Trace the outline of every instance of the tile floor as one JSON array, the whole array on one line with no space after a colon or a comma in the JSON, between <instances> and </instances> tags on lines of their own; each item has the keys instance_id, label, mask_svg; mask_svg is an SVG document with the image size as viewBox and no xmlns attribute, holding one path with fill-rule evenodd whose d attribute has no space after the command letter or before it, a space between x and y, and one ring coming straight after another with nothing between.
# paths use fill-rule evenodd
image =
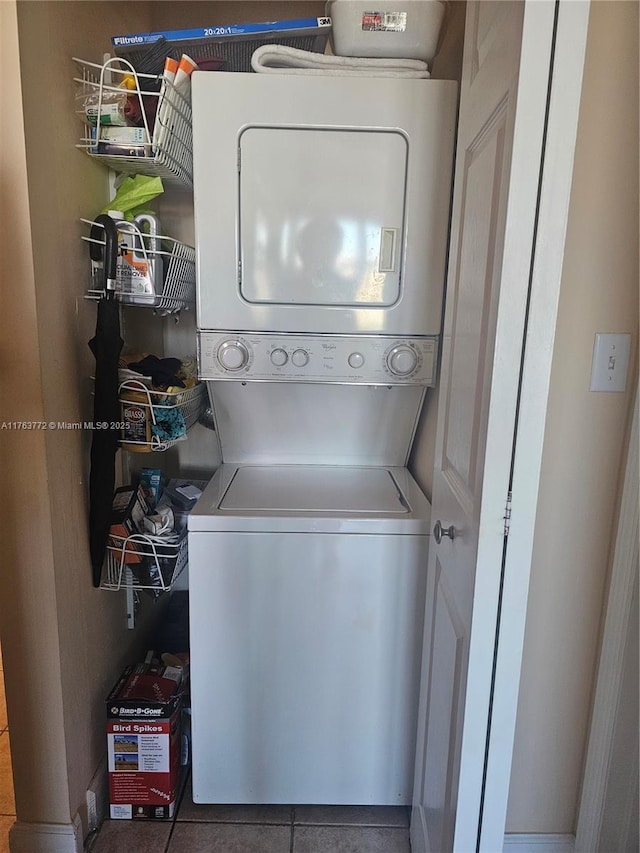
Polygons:
<instances>
[{"instance_id":1,"label":"tile floor","mask_svg":"<svg viewBox=\"0 0 640 853\"><path fill-rule=\"evenodd\" d=\"M15 820L15 808L9 737L9 732L5 699L4 680L2 661L0 656L0 853L9 853L8 833Z\"/></svg>"},{"instance_id":2,"label":"tile floor","mask_svg":"<svg viewBox=\"0 0 640 853\"><path fill-rule=\"evenodd\" d=\"M105 821L96 837L89 845L89 853L410 853L409 832L409 809L401 807L279 806L241 806L195 805L191 799L190 785L188 782L174 821L158 823L151 821Z\"/></svg>"}]
</instances>

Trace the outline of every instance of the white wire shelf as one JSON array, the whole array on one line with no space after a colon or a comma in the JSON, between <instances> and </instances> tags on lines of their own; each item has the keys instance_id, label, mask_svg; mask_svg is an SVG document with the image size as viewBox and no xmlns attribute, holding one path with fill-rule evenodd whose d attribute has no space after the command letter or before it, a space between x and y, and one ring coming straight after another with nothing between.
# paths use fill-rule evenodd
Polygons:
<instances>
[{"instance_id":1,"label":"white wire shelf","mask_svg":"<svg viewBox=\"0 0 640 853\"><path fill-rule=\"evenodd\" d=\"M142 382L135 380L126 380L120 384L119 391L122 413L125 406L132 406L139 409L139 433L135 436L122 434L121 445L124 450L136 452L164 451L185 439L188 432L198 421L206 406L207 401L205 384L198 384L191 388L175 392L153 391ZM177 424L181 434L172 437ZM123 421L129 421L123 414Z\"/></svg>"},{"instance_id":2,"label":"white wire shelf","mask_svg":"<svg viewBox=\"0 0 640 853\"><path fill-rule=\"evenodd\" d=\"M190 101L169 82L157 75L139 74L127 60L113 57L101 65L73 57L79 72L73 79L77 89L76 102L89 105L95 118L95 123L88 118L86 107L82 113L85 130L84 135L77 147L117 172L155 176L189 187L193 185L192 125ZM101 128L114 126L104 119L107 106L120 97L132 99L138 105L141 142L129 147L129 153L123 145L122 153L111 153L108 144L101 142ZM132 77L135 82L135 89L122 88L126 77ZM101 149L110 152L101 154Z\"/></svg>"},{"instance_id":3,"label":"white wire shelf","mask_svg":"<svg viewBox=\"0 0 640 853\"><path fill-rule=\"evenodd\" d=\"M169 591L188 563L188 538L186 532L167 539L143 534L133 534L127 537L109 535L107 550L102 572L100 589L116 591L122 589L137 590L150 590L158 594Z\"/></svg>"},{"instance_id":4,"label":"white wire shelf","mask_svg":"<svg viewBox=\"0 0 640 853\"><path fill-rule=\"evenodd\" d=\"M119 256L116 271L116 293L119 303L151 308L158 314L166 315L192 309L195 301L196 271L196 261L195 248L166 235L150 235L143 232L132 222L118 222L118 231L126 233L135 237L137 247L133 252L134 257L139 256L148 270L157 264L161 273L156 280L162 283L157 287L150 282L137 287L131 274L125 276L125 263ZM90 299L99 300L103 295L103 288L95 286L95 279L103 277L99 270L94 270L93 279L86 295ZM82 235L82 241L105 246L105 241ZM81 219L82 224L104 228L101 224L88 219Z\"/></svg>"}]
</instances>

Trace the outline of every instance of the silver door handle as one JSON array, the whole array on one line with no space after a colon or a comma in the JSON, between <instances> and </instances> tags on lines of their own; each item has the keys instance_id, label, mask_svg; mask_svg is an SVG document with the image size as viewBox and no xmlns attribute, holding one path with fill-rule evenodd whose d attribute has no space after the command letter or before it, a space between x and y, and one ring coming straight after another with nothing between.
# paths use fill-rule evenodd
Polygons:
<instances>
[{"instance_id":1,"label":"silver door handle","mask_svg":"<svg viewBox=\"0 0 640 853\"><path fill-rule=\"evenodd\" d=\"M455 529L453 525L451 525L447 528L444 528L439 520L435 524L433 529L433 533L436 543L436 544L440 544L442 540L443 536L451 539L452 541L455 537Z\"/></svg>"}]
</instances>

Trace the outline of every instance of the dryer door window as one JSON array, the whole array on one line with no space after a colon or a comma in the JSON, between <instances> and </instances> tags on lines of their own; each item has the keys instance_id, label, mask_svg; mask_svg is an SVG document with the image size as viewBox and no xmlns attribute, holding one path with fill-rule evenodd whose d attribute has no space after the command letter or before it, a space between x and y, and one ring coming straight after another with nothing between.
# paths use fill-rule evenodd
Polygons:
<instances>
[{"instance_id":1,"label":"dryer door window","mask_svg":"<svg viewBox=\"0 0 640 853\"><path fill-rule=\"evenodd\" d=\"M350 307L355 306L390 307L400 299L403 253L408 143L403 133L392 130L358 130L323 128L251 126L240 135L239 202L240 292L247 302L262 304Z\"/></svg>"}]
</instances>

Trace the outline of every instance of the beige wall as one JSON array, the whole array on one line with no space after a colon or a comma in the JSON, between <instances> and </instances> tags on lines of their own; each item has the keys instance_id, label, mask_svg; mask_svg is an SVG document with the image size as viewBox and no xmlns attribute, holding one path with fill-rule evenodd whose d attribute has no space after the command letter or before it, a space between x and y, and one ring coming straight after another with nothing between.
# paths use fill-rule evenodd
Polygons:
<instances>
[{"instance_id":1,"label":"beige wall","mask_svg":"<svg viewBox=\"0 0 640 853\"><path fill-rule=\"evenodd\" d=\"M45 808L50 820L69 821L64 740L54 741L63 727L63 708L57 635L58 621L55 606L55 586L47 464L46 433L4 430L0 434L0 464L3 475L5 501L1 547L2 595L0 601L0 627L15 760L21 761L21 771L16 773L15 793L25 820L35 819ZM2 192L2 251L0 255L0 411L2 421L43 421L45 416L40 380L40 357L28 204L26 195L27 163L21 130L23 118L17 45L17 23L15 5L0 3L0 54L3 85L0 160L0 184ZM50 792L49 779L57 780ZM46 708L47 724L42 724Z\"/></svg>"},{"instance_id":2,"label":"beige wall","mask_svg":"<svg viewBox=\"0 0 640 853\"><path fill-rule=\"evenodd\" d=\"M302 17L312 17L324 15L324 0L181 0L178 13L174 3L156 2L153 13L154 29L205 26L211 24L219 25L236 23L291 19Z\"/></svg>"},{"instance_id":3,"label":"beige wall","mask_svg":"<svg viewBox=\"0 0 640 853\"><path fill-rule=\"evenodd\" d=\"M93 362L87 344L95 326L95 306L82 299L87 280L87 252L80 240L79 216L94 215L107 200L107 173L74 147L82 128L73 116L72 55L99 58L108 45L107 35L131 16L131 26L140 27L149 17L144 5L40 2L19 3L2 3L3 112L2 181L3 190L2 331L3 420L75 422L91 416L89 381ZM145 630L127 631L123 595L93 590L87 542L87 489L89 434L78 431L3 432L0 438L5 493L12 496L6 505L3 534L2 639L18 819L24 822L69 823L84 805L86 788L104 754L104 696L121 668L146 644Z\"/></svg>"},{"instance_id":4,"label":"beige wall","mask_svg":"<svg viewBox=\"0 0 640 853\"><path fill-rule=\"evenodd\" d=\"M599 637L599 629L613 534L630 394L591 393L589 387L594 332L630 332L633 336L631 380L635 372L638 323L638 4L595 0L591 5L584 81L545 439L507 827L510 832L570 833L574 832Z\"/></svg>"}]
</instances>

